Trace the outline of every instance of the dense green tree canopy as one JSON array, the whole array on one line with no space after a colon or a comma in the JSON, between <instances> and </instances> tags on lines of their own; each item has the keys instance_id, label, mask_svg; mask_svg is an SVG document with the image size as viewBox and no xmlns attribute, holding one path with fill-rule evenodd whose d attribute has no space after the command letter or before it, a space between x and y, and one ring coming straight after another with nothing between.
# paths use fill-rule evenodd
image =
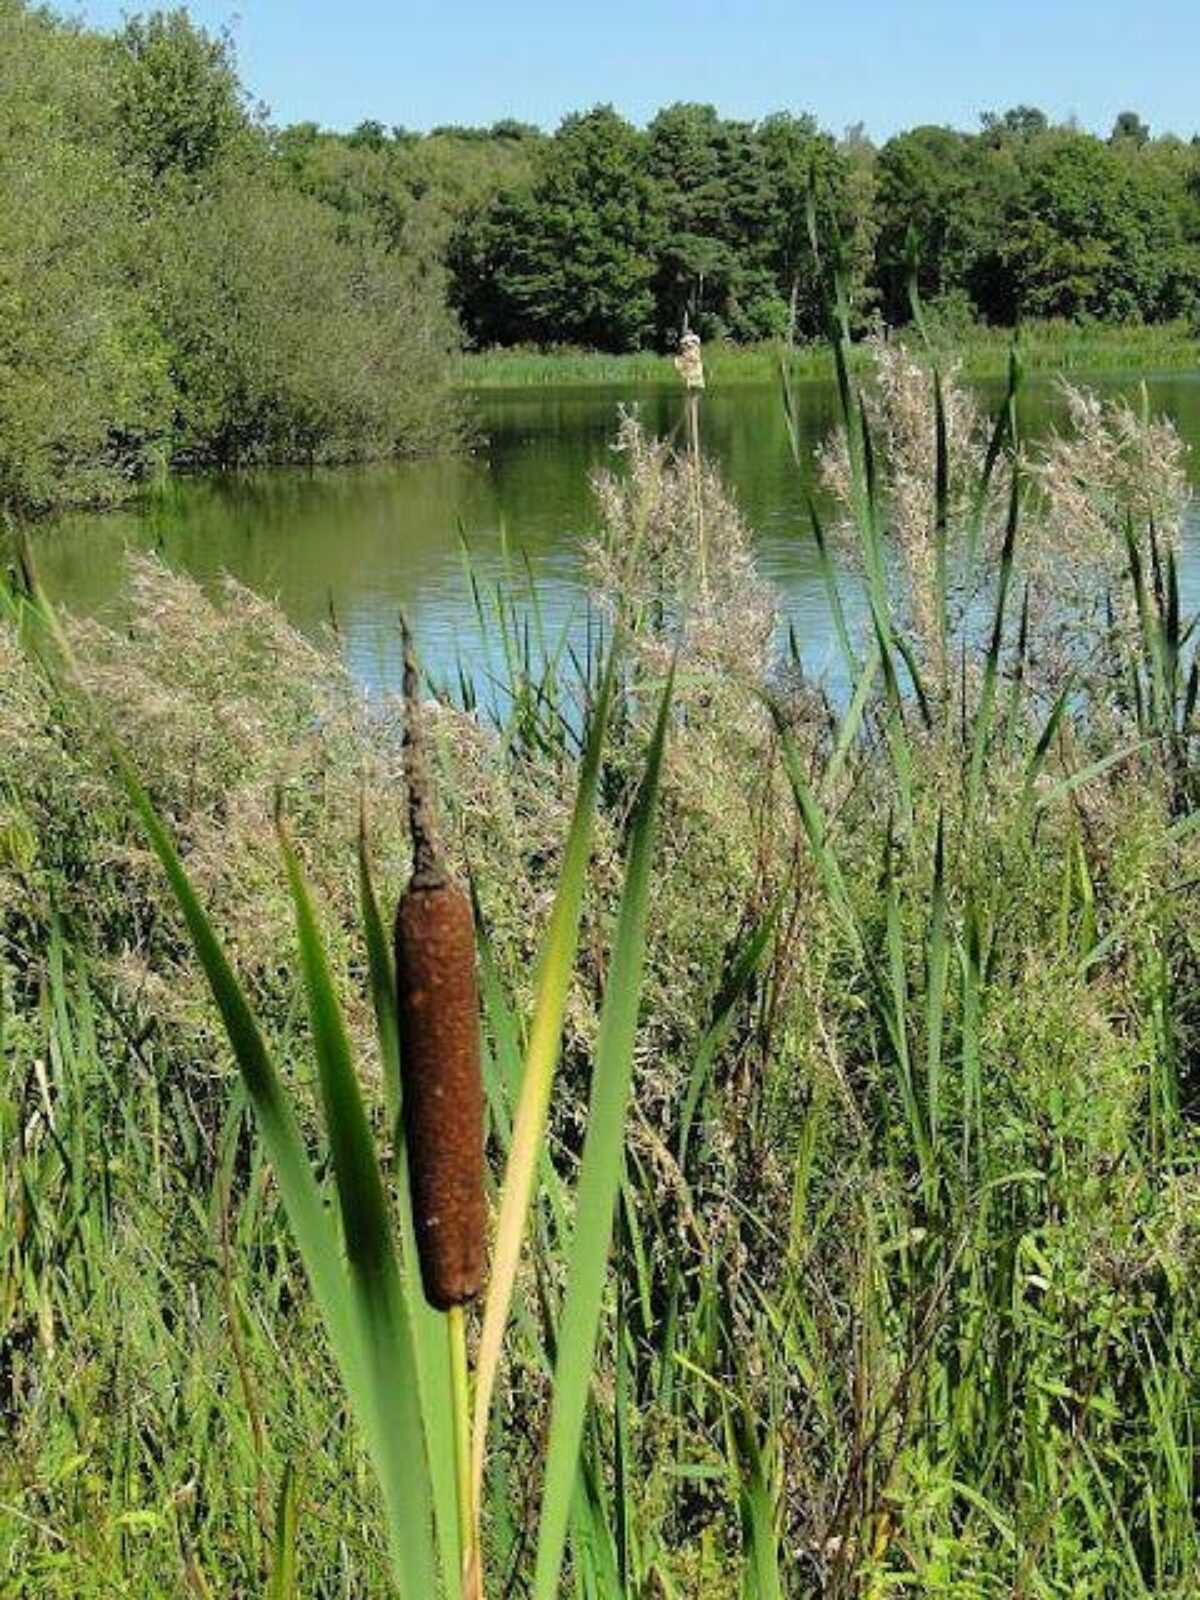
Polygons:
<instances>
[{"instance_id":1,"label":"dense green tree canopy","mask_svg":"<svg viewBox=\"0 0 1200 1600\"><path fill-rule=\"evenodd\" d=\"M184 9L130 18L118 38L118 53L113 86L119 149L127 158L143 166L151 181L170 176L199 179L212 171L248 123L241 89L228 40L211 38L191 24Z\"/></svg>"},{"instance_id":2,"label":"dense green tree canopy","mask_svg":"<svg viewBox=\"0 0 1200 1600\"><path fill-rule=\"evenodd\" d=\"M1109 142L1072 128L1052 127L1041 113L1024 108L1000 116L988 115L978 136L935 127L901 134L883 146L878 161L879 250L876 259L886 315L904 319L905 242L914 231L920 258L919 284L927 299L964 294L975 316L1007 326L1019 317L1058 317L1133 322L1200 314L1200 228L1188 195L1200 170L1200 150L1173 140L1152 141L1142 138L1140 118L1126 112Z\"/></svg>"},{"instance_id":3,"label":"dense green tree canopy","mask_svg":"<svg viewBox=\"0 0 1200 1600\"><path fill-rule=\"evenodd\" d=\"M817 330L819 297L807 218L809 192L815 195L822 230L836 224L853 235L857 224L850 203L850 175L834 141L809 118L780 113L759 123L724 120L711 105L680 103L663 109L641 133L607 107L569 119L538 151L536 168L521 182L505 186L486 209L466 216L453 242L451 256L455 298L467 332L479 342L584 343L615 350L671 345L686 324L707 337L751 340Z\"/></svg>"},{"instance_id":4,"label":"dense green tree canopy","mask_svg":"<svg viewBox=\"0 0 1200 1600\"><path fill-rule=\"evenodd\" d=\"M37 505L53 501L64 478L86 496L101 494L121 473L142 471L159 447L169 424L167 357L147 303L130 271L134 194L114 144L114 120L105 87L108 55L101 41L74 31L53 28L11 0L0 0L0 401L0 504Z\"/></svg>"},{"instance_id":5,"label":"dense green tree canopy","mask_svg":"<svg viewBox=\"0 0 1200 1600\"><path fill-rule=\"evenodd\" d=\"M1030 316L1105 317L1123 321L1150 320L1178 309L1185 287L1178 278L1184 239L1167 197L1141 167L1093 138L1070 131L1058 131L1037 142L1024 164L1023 183L1008 210L1009 256L1018 307Z\"/></svg>"},{"instance_id":6,"label":"dense green tree canopy","mask_svg":"<svg viewBox=\"0 0 1200 1600\"><path fill-rule=\"evenodd\" d=\"M810 212L814 203L819 236L839 240L859 318L877 309L889 324L908 319L913 268L924 300L1002 326L1028 316L1146 322L1200 313L1200 147L1170 138L1154 139L1136 112L1121 113L1108 140L1053 123L1035 106L985 113L976 134L934 125L905 130L876 151L859 129L837 142L807 117L781 113L755 123L725 119L710 105L681 103L663 109L641 133L607 108L569 121L538 149L537 162L465 214L450 248L453 292L466 332L476 343L586 343L610 349L671 345L686 324L708 337L748 340L821 331L821 297L810 240Z\"/></svg>"},{"instance_id":7,"label":"dense green tree canopy","mask_svg":"<svg viewBox=\"0 0 1200 1600\"><path fill-rule=\"evenodd\" d=\"M607 106L566 120L555 138L539 149L528 184L502 192L481 216L467 220L452 246L458 303L480 335L488 339L575 343L616 350L636 349L653 339L655 305L653 283L663 230L663 196L645 167L645 138Z\"/></svg>"}]
</instances>

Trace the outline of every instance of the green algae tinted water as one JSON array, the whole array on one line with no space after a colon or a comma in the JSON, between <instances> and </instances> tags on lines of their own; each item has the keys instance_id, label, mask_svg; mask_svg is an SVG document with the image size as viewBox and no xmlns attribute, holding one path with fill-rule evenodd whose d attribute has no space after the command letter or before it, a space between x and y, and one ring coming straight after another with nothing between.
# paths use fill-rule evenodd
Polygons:
<instances>
[{"instance_id":1,"label":"green algae tinted water","mask_svg":"<svg viewBox=\"0 0 1200 1600\"><path fill-rule=\"evenodd\" d=\"M679 425L680 395L676 388L618 388L487 392L474 401L479 440L474 453L459 458L343 469L266 471L173 480L117 514L69 517L37 534L39 569L51 596L78 611L103 615L119 590L126 549L158 549L167 561L213 586L226 574L277 600L297 626L313 633L335 621L353 670L370 686L395 684L398 672L398 614L408 611L431 671L450 678L461 665L477 677L496 664L494 631L477 616L463 551L484 583L505 571L505 553L534 575L545 632L580 623L585 542L596 527L589 479L613 457L621 407L638 406L648 429L667 434ZM806 507L812 467L797 468L787 439L777 388L740 385L709 390L703 408L704 441L754 529L761 572L777 585L809 666L818 674L834 661L826 605L813 554ZM1152 408L1172 416L1191 445L1192 480L1200 487L1200 373L1145 375ZM835 421L836 398L831 384L814 380L800 390L804 463ZM1024 430L1036 435L1063 414L1052 380L1030 379L1022 399ZM1200 502L1192 511L1183 569L1185 599L1200 606ZM1099 390L1135 393L1143 378L1133 375L1086 380Z\"/></svg>"}]
</instances>

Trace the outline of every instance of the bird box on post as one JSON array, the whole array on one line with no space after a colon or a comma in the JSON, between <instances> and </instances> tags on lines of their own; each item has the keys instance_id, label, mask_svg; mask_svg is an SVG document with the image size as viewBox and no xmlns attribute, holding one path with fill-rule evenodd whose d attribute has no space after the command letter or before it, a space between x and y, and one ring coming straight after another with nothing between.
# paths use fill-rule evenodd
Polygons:
<instances>
[{"instance_id":1,"label":"bird box on post","mask_svg":"<svg viewBox=\"0 0 1200 1600\"><path fill-rule=\"evenodd\" d=\"M679 344L679 350L674 363L689 392L699 392L704 390L706 386L701 350L701 341L698 335L691 331L687 331L682 334Z\"/></svg>"}]
</instances>

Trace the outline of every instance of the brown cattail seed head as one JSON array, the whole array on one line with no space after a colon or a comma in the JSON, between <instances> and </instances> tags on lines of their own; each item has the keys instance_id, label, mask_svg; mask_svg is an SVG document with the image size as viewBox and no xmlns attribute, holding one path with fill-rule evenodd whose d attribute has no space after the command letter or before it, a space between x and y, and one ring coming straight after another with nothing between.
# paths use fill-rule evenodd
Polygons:
<instances>
[{"instance_id":1,"label":"brown cattail seed head","mask_svg":"<svg viewBox=\"0 0 1200 1600\"><path fill-rule=\"evenodd\" d=\"M412 887L400 899L395 930L404 1120L416 1236L426 1299L439 1311L470 1301L480 1293L485 1273L484 1116L480 1063L473 918L468 896L448 880L439 885Z\"/></svg>"},{"instance_id":2,"label":"brown cattail seed head","mask_svg":"<svg viewBox=\"0 0 1200 1600\"><path fill-rule=\"evenodd\" d=\"M402 619L406 719L405 760L413 854L412 878L396 912L395 939L403 1110L415 1231L426 1299L441 1311L474 1299L482 1288L485 1266L484 1123L473 919L470 902L447 873L434 822L432 788L421 729L418 671L411 631Z\"/></svg>"}]
</instances>

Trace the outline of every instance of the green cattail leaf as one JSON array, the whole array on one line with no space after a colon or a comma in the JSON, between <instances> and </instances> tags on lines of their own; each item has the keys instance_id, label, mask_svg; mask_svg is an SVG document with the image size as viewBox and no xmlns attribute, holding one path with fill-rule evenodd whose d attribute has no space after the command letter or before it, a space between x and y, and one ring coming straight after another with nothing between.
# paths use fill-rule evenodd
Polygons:
<instances>
[{"instance_id":1,"label":"green cattail leaf","mask_svg":"<svg viewBox=\"0 0 1200 1600\"><path fill-rule=\"evenodd\" d=\"M450 1361L445 1318L430 1307L422 1290L401 1115L400 1045L391 950L375 894L365 827L359 831L359 886L372 998L377 1027L389 1130L395 1141L395 1173L403 1296L412 1336L423 1425L443 1572L455 1573L462 1567L454 1445L454 1417Z\"/></svg>"},{"instance_id":2,"label":"green cattail leaf","mask_svg":"<svg viewBox=\"0 0 1200 1600\"><path fill-rule=\"evenodd\" d=\"M358 1391L361 1380L361 1353L356 1330L347 1308L347 1282L334 1217L318 1187L294 1114L246 997L197 896L173 842L124 751L111 734L105 739L126 791L162 867L185 920L197 957L204 971L249 1096L266 1153L270 1159L299 1252L349 1390Z\"/></svg>"},{"instance_id":3,"label":"green cattail leaf","mask_svg":"<svg viewBox=\"0 0 1200 1600\"><path fill-rule=\"evenodd\" d=\"M365 1382L360 1392L371 1418L367 1435L387 1510L393 1567L402 1600L423 1600L437 1593L431 1497L412 1330L403 1299L391 1225L378 1157L362 1098L347 1030L306 884L295 852L281 827L280 842L293 903L321 1095L341 1209L342 1227L349 1267L351 1305L358 1324Z\"/></svg>"},{"instance_id":4,"label":"green cattail leaf","mask_svg":"<svg viewBox=\"0 0 1200 1600\"><path fill-rule=\"evenodd\" d=\"M390 947L374 888L367 837L365 815L360 824L358 852L359 896L367 955L371 997L375 1019L389 1132L398 1137L401 1095L399 1030L395 1006L395 988Z\"/></svg>"},{"instance_id":5,"label":"green cattail leaf","mask_svg":"<svg viewBox=\"0 0 1200 1600\"><path fill-rule=\"evenodd\" d=\"M494 1048L494 1069L487 1083L489 1109L495 1133L502 1150L507 1153L512 1143L512 1107L518 1101L523 1072L518 1023L506 999L493 947L481 920L477 901L473 895L476 917L480 993ZM564 1238L568 1230L565 1188L544 1146L538 1163L541 1191L548 1200L556 1235Z\"/></svg>"},{"instance_id":6,"label":"green cattail leaf","mask_svg":"<svg viewBox=\"0 0 1200 1600\"><path fill-rule=\"evenodd\" d=\"M577 949L584 888L590 853L602 755L615 686L617 658L615 648L609 659L591 721L576 800L554 902L539 961L532 1019L503 1190L477 1360L472 1453L472 1498L476 1518L481 1508L487 1429L529 1209L543 1143L551 1091L561 1047L561 1034L570 978Z\"/></svg>"},{"instance_id":7,"label":"green cattail leaf","mask_svg":"<svg viewBox=\"0 0 1200 1600\"><path fill-rule=\"evenodd\" d=\"M390 1285L385 1259L391 1250L380 1179L367 1125L349 1057L349 1047L307 896L290 848L284 846L297 907L306 978L351 1269L348 1274L333 1214L319 1188L292 1109L253 1012L193 886L174 843L118 737L81 684L68 643L51 610L33 589L20 606L20 623L35 630L28 641L56 688L65 684L86 707L171 887L229 1038L317 1305L325 1323L339 1370L385 1488L402 1600L417 1600L435 1592L429 1517L421 1515L427 1498L423 1473L415 1491L410 1484L414 1449L424 1447L412 1389L397 1382L404 1375L404 1343L385 1324L402 1325L393 1259Z\"/></svg>"},{"instance_id":8,"label":"green cattail leaf","mask_svg":"<svg viewBox=\"0 0 1200 1600\"><path fill-rule=\"evenodd\" d=\"M663 696L634 817L628 861L600 1019L587 1128L576 1198L576 1225L567 1260L567 1287L559 1330L550 1431L533 1591L535 1600L555 1600L565 1550L595 1356L614 1213L624 1165L624 1140L646 950L646 926L658 791L672 695L670 680Z\"/></svg>"}]
</instances>

